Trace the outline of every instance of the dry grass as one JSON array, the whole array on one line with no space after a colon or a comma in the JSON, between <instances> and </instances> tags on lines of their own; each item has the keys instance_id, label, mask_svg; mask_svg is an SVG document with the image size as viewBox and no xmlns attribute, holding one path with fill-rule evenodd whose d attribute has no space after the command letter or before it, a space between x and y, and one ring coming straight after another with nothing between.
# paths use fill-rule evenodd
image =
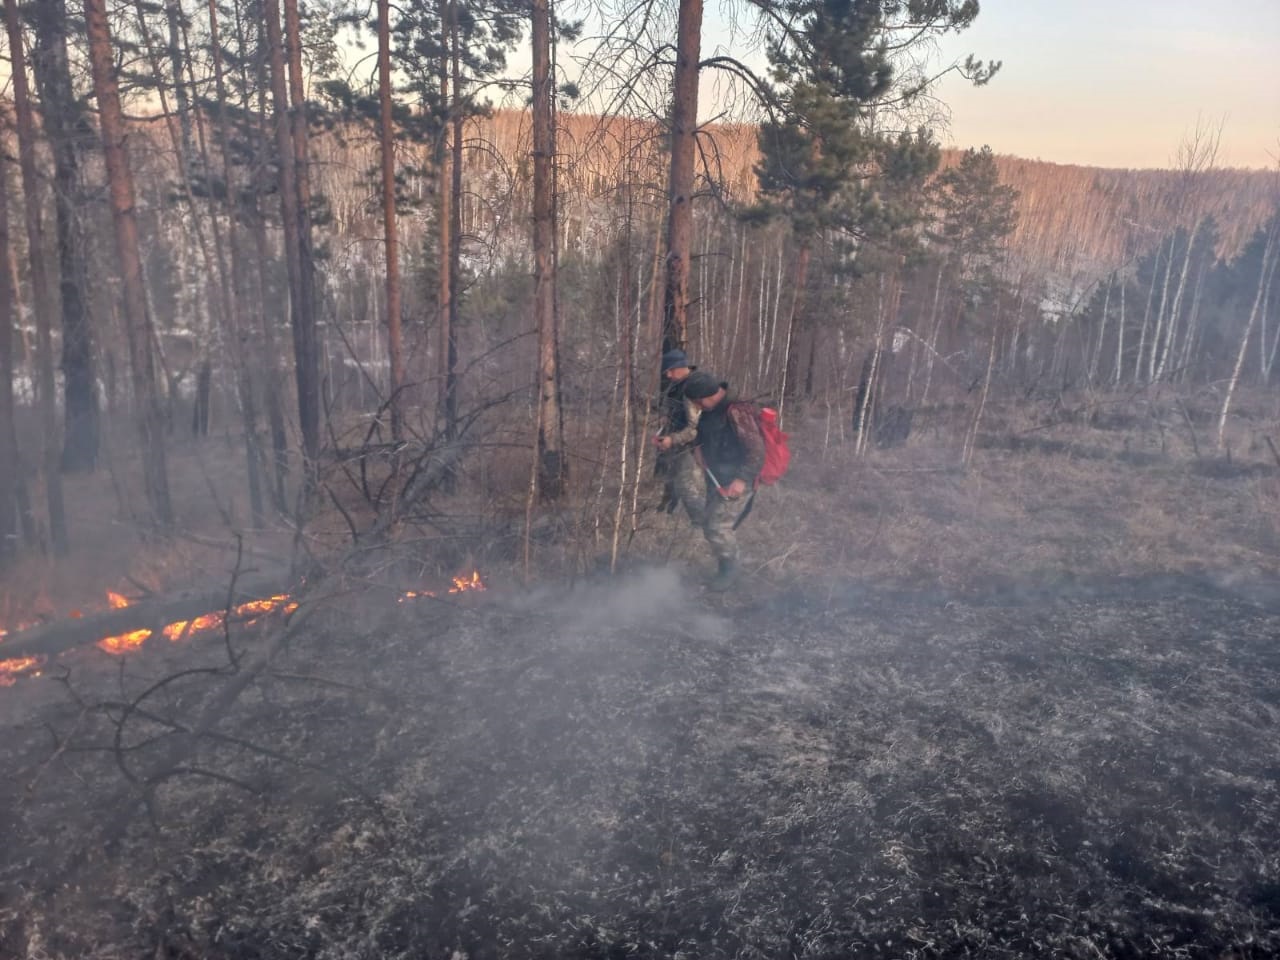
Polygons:
<instances>
[{"instance_id":1,"label":"dry grass","mask_svg":"<svg viewBox=\"0 0 1280 960\"><path fill-rule=\"evenodd\" d=\"M920 418L908 445L856 458L817 415L794 430L795 467L781 485L763 491L741 535L748 566L767 582L822 578L952 589L1079 578L1213 571L1254 578L1275 577L1280 570L1280 469L1265 439L1280 436L1280 411L1272 398L1252 396L1232 423L1230 461L1213 448L1207 410L1173 399L995 407L987 418L977 454L967 469L959 465L966 413L957 410ZM148 537L136 519L145 512L135 465L123 455L94 477L68 478L66 492L74 549L71 557L28 556L0 578L0 619L11 624L101 607L106 589L160 591L224 580L235 562L236 533L242 536L244 567L287 569L294 541L289 523L276 517L263 530L249 530L240 452L229 439L176 445L170 458L176 506L185 535L172 541ZM505 426L463 467L456 493L432 496L385 554L365 568L370 575L437 578L474 565L499 578L522 577L524 511L529 479L529 453L518 430ZM531 540L534 578L550 580L608 569L616 500L616 445L597 420L570 423L571 475L568 500L553 510L541 506ZM622 563L667 561L708 567L706 547L682 516L658 514L651 458L647 458L634 533L628 508L622 535ZM350 549L347 524L328 499L309 526L305 546L323 561ZM358 490L335 468L327 473L329 488L358 523L372 517Z\"/></svg>"}]
</instances>

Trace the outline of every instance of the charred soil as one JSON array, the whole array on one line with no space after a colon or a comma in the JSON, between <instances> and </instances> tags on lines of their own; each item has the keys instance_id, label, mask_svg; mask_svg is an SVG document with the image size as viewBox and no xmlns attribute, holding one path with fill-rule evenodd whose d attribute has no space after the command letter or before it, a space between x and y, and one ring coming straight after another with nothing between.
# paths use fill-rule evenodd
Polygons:
<instances>
[{"instance_id":1,"label":"charred soil","mask_svg":"<svg viewBox=\"0 0 1280 960\"><path fill-rule=\"evenodd\" d=\"M4 852L0 862L0 955L18 957L384 958L683 957L1270 957L1280 949L1280 590L1239 588L1184 574L963 593L803 579L712 602L684 591L671 569L655 569L569 591L506 591L412 605L337 598L314 603L289 630L259 625L231 638L235 667L221 641L155 649L105 667L97 650L69 656L57 671L1 692Z\"/></svg>"}]
</instances>

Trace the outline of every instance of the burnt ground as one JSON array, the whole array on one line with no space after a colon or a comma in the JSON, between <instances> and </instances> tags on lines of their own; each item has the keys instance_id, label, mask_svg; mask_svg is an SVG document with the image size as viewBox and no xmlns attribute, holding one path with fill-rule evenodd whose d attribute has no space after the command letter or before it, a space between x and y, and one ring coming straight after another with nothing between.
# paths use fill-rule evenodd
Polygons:
<instances>
[{"instance_id":1,"label":"burnt ground","mask_svg":"<svg viewBox=\"0 0 1280 960\"><path fill-rule=\"evenodd\" d=\"M405 605L341 596L306 606L280 645L281 625L231 637L242 657L233 671L221 638L149 650L121 664L89 650L45 675L0 692L0 824L0 955L7 957L371 958L888 957L1267 957L1280 955L1280 588L1244 589L1185 574L946 593L831 581L760 584L724 601L684 590L668 569L566 591L502 592ZM196 745L185 732L217 717Z\"/></svg>"}]
</instances>

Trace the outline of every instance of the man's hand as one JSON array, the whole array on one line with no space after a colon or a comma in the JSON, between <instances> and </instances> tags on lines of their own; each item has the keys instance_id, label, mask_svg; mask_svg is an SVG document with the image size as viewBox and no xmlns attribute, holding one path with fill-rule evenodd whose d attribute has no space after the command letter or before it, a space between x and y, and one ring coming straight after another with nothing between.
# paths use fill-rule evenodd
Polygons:
<instances>
[{"instance_id":1,"label":"man's hand","mask_svg":"<svg viewBox=\"0 0 1280 960\"><path fill-rule=\"evenodd\" d=\"M734 480L726 487L721 488L723 495L728 499L736 499L742 496L746 491L747 487L745 481L739 478Z\"/></svg>"}]
</instances>

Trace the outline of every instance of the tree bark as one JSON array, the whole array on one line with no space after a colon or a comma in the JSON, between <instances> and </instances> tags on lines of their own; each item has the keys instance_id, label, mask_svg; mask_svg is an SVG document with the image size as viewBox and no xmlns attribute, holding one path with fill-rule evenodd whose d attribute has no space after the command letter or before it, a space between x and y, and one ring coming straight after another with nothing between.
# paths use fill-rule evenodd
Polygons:
<instances>
[{"instance_id":1,"label":"tree bark","mask_svg":"<svg viewBox=\"0 0 1280 960\"><path fill-rule=\"evenodd\" d=\"M703 12L702 0L680 0L677 33L677 50L672 99L667 250L663 316L663 350L686 348L688 340L687 310L689 297L689 272L693 227L693 197L696 144L701 28Z\"/></svg>"},{"instance_id":2,"label":"tree bark","mask_svg":"<svg viewBox=\"0 0 1280 960\"><path fill-rule=\"evenodd\" d=\"M550 13L548 0L532 0L533 108L533 178L534 313L538 335L539 372L539 407L537 444L539 492L543 500L557 500L562 495L566 473L566 464L561 444L561 412L558 385L555 309L555 231L552 176L553 156L552 80L550 66Z\"/></svg>"},{"instance_id":3,"label":"tree bark","mask_svg":"<svg viewBox=\"0 0 1280 960\"><path fill-rule=\"evenodd\" d=\"M283 0L285 23L284 53L287 61L291 99L290 120L296 186L298 194L296 210L299 277L299 312L294 334L298 372L299 422L307 464L308 488L320 444L320 391L319 364L320 354L316 322L313 243L312 238L308 132L305 89L301 56L301 31L298 0Z\"/></svg>"},{"instance_id":4,"label":"tree bark","mask_svg":"<svg viewBox=\"0 0 1280 960\"><path fill-rule=\"evenodd\" d=\"M0 569L16 556L18 544L18 523L17 492L20 468L14 416L14 395L13 330L14 320L12 278L9 268L10 248L8 205L8 178L5 166L0 162Z\"/></svg>"},{"instance_id":5,"label":"tree bark","mask_svg":"<svg viewBox=\"0 0 1280 960\"><path fill-rule=\"evenodd\" d=\"M286 77L286 69L279 0L265 0L263 11L266 23L271 93L274 104L274 118L282 223L290 297L290 316L294 350L294 371L299 410L299 422L302 427L305 483L309 485L318 443L318 394L316 388L316 359L313 352L312 318L302 262L300 197Z\"/></svg>"},{"instance_id":6,"label":"tree bark","mask_svg":"<svg viewBox=\"0 0 1280 960\"><path fill-rule=\"evenodd\" d=\"M52 332L54 308L45 265L33 123L21 27L16 0L3 0L10 48L11 74L24 198L24 217L27 235L30 274L37 329L39 397L43 433L45 486L50 537L55 554L64 555L70 552L61 482L58 446L58 425L52 352Z\"/></svg>"},{"instance_id":7,"label":"tree bark","mask_svg":"<svg viewBox=\"0 0 1280 960\"><path fill-rule=\"evenodd\" d=\"M168 483L163 417L157 398L152 345L154 334L143 282L132 176L125 150L125 129L115 72L105 0L84 0L94 89L98 101L102 137L117 251L123 283L127 333L132 371L135 418L142 446L144 488L155 519L161 527L171 527L174 519Z\"/></svg>"},{"instance_id":8,"label":"tree bark","mask_svg":"<svg viewBox=\"0 0 1280 960\"><path fill-rule=\"evenodd\" d=\"M392 440L398 444L403 438L403 396L404 372L401 337L401 289L397 224L394 137L390 45L389 0L378 0L378 60L380 120L381 183L384 224L384 239L387 337L389 362L389 406Z\"/></svg>"},{"instance_id":9,"label":"tree bark","mask_svg":"<svg viewBox=\"0 0 1280 960\"><path fill-rule=\"evenodd\" d=\"M437 232L439 274L437 286L438 334L438 379L437 420L445 438L450 440L456 432L453 362L456 355L456 333L452 324L455 314L453 278L453 153L450 146L451 130L448 114L456 105L451 102L451 58L444 54L440 62L440 101L445 112L436 152L438 187ZM439 0L439 14L443 50L448 51L451 46L449 25L452 18L451 0Z\"/></svg>"},{"instance_id":10,"label":"tree bark","mask_svg":"<svg viewBox=\"0 0 1280 960\"><path fill-rule=\"evenodd\" d=\"M55 229L60 271L59 280L62 326L62 357L65 433L60 467L70 472L92 471L99 454L99 415L91 318L85 304L88 250L78 213L83 204L79 173L81 152L92 133L76 99L72 83L67 48L67 14L65 0L46 0L34 6L36 39L31 65L42 100L41 114L54 162Z\"/></svg>"},{"instance_id":11,"label":"tree bark","mask_svg":"<svg viewBox=\"0 0 1280 960\"><path fill-rule=\"evenodd\" d=\"M228 131L227 98L216 0L208 0L210 39L217 104L218 144L227 206L229 270L222 270L223 297L226 301L228 325L245 441L248 492L253 523L260 528L265 518L262 470L263 459L258 436L256 401L250 367L249 341L239 289L243 260L237 230L238 194L232 182L232 164Z\"/></svg>"},{"instance_id":12,"label":"tree bark","mask_svg":"<svg viewBox=\"0 0 1280 960\"><path fill-rule=\"evenodd\" d=\"M803 294L807 281L812 248L809 237L801 237L792 274L793 287L788 319L781 390L779 398L779 417L783 413L789 390L794 394L799 376L799 353L794 349L797 317L802 316ZM812 389L812 368L806 374L806 387ZM808 324L802 321L801 328L803 333Z\"/></svg>"},{"instance_id":13,"label":"tree bark","mask_svg":"<svg viewBox=\"0 0 1280 960\"><path fill-rule=\"evenodd\" d=\"M1271 272L1275 267L1277 256L1277 230L1274 224L1268 234L1260 266L1258 283L1254 300L1249 317L1242 335L1233 370L1229 380L1219 418L1217 434L1217 443L1220 450L1225 446L1225 431L1230 407L1238 384L1253 330L1258 320Z\"/></svg>"}]
</instances>

